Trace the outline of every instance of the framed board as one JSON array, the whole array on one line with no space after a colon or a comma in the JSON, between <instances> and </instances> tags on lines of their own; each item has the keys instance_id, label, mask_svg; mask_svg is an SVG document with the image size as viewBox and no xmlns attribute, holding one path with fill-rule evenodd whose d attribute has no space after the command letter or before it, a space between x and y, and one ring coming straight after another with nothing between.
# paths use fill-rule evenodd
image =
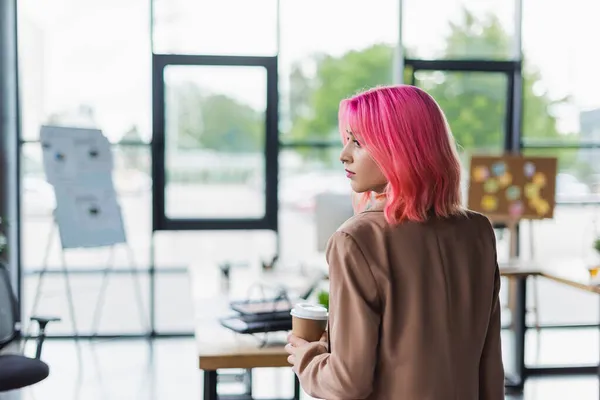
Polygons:
<instances>
[{"instance_id":1,"label":"framed board","mask_svg":"<svg viewBox=\"0 0 600 400\"><path fill-rule=\"evenodd\" d=\"M43 163L47 181L53 186L56 200L55 219L60 234L62 249L101 247L108 246L127 242L122 214L112 178L113 158L110 143L99 129L53 126L42 126L40 133L43 155Z\"/></svg>"},{"instance_id":2,"label":"framed board","mask_svg":"<svg viewBox=\"0 0 600 400\"><path fill-rule=\"evenodd\" d=\"M497 156L472 155L469 173L470 177L470 182L468 194L468 208L491 217L518 219L543 219L552 218L555 206L555 201L557 166L557 159L552 157L534 157L504 154Z\"/></svg>"}]
</instances>

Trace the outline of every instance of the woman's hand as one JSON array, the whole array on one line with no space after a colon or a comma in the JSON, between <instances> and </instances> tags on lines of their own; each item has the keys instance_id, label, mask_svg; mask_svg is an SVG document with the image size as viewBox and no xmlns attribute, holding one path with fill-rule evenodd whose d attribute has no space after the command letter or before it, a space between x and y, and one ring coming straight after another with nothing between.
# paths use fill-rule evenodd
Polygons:
<instances>
[{"instance_id":1,"label":"woman's hand","mask_svg":"<svg viewBox=\"0 0 600 400\"><path fill-rule=\"evenodd\" d=\"M285 347L286 352L289 354L287 360L292 366L292 370L297 374L296 363L296 357L299 351L301 351L303 347L308 346L309 342L290 333L287 338L288 343Z\"/></svg>"},{"instance_id":2,"label":"woman's hand","mask_svg":"<svg viewBox=\"0 0 600 400\"><path fill-rule=\"evenodd\" d=\"M287 361L292 365L292 370L297 374L296 361L299 354L304 352L307 346L311 344L311 343L301 338L290 333L288 336L288 343L285 347L286 352L289 354ZM327 333L325 332L322 336L319 342L326 346L327 344Z\"/></svg>"}]
</instances>

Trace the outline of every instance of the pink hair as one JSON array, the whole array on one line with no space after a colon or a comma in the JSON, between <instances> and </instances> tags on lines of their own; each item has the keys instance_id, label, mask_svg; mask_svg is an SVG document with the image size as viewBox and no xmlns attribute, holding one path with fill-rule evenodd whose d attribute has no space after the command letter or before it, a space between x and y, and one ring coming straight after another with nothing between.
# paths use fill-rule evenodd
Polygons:
<instances>
[{"instance_id":1,"label":"pink hair","mask_svg":"<svg viewBox=\"0 0 600 400\"><path fill-rule=\"evenodd\" d=\"M461 204L460 183L461 169L453 138L444 115L435 100L424 91L416 87L407 85L374 88L347 99L341 101L339 112L339 129L345 143L348 128L366 149L377 164L388 181L385 191L387 200L384 212L387 221L393 225L406 221L423 221L433 214L440 217L446 217L463 212ZM367 191L355 205L357 211L362 211L373 193Z\"/></svg>"}]
</instances>

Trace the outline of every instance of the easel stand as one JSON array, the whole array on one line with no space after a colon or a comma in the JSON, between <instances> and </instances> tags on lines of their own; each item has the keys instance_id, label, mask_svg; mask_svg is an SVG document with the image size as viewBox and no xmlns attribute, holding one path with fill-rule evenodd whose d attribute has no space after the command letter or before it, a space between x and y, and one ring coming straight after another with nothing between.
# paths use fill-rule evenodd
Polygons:
<instances>
[{"instance_id":1,"label":"easel stand","mask_svg":"<svg viewBox=\"0 0 600 400\"><path fill-rule=\"evenodd\" d=\"M118 245L122 244L126 247L127 255L133 280L135 293L141 326L147 328L147 320L145 316L141 286L132 248L127 241L120 243L116 243L109 246L97 247L93 249L109 248L109 256L107 264L102 273L102 280L93 315L91 332L93 337L98 336L98 328L104 304L110 273L114 271L115 267L115 250ZM78 345L78 351L81 351L78 340L79 335L74 304L72 287L66 261L66 252L70 249L63 247L61 242L60 257L61 255L61 275L63 276L65 285L65 294L74 337ZM35 315L42 293L44 279L48 270L50 254L55 237L58 230L58 225L55 218L49 234L42 265L35 293L31 314Z\"/></svg>"},{"instance_id":2,"label":"easel stand","mask_svg":"<svg viewBox=\"0 0 600 400\"><path fill-rule=\"evenodd\" d=\"M60 240L61 264L61 271L65 284L65 292L74 338L79 339L79 332L74 304L72 288L66 261L66 251L72 249L92 249L109 248L109 256L108 265L103 269L101 285L92 317L91 337L98 337L98 328L108 286L109 274L115 270L115 249L117 245L126 245L132 275L134 275L134 286L142 327L147 327L138 272L134 261L133 252L127 241L121 210L112 178L114 162L110 143L99 129L56 126L41 126L40 139L42 145L44 168L47 180L53 186L56 199L56 207L53 214L53 221L44 256L42 269L39 278L32 309L34 314L41 298L43 284L48 268L50 252L57 232Z\"/></svg>"}]
</instances>

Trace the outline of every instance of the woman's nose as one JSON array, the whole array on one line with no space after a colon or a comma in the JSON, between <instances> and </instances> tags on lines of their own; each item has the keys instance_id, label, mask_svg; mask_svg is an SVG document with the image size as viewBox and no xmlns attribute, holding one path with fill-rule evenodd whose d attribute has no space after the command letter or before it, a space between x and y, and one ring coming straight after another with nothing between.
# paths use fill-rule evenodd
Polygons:
<instances>
[{"instance_id":1,"label":"woman's nose","mask_svg":"<svg viewBox=\"0 0 600 400\"><path fill-rule=\"evenodd\" d=\"M341 152L339 158L342 163L351 163L351 157L347 148L348 147L344 147Z\"/></svg>"}]
</instances>

